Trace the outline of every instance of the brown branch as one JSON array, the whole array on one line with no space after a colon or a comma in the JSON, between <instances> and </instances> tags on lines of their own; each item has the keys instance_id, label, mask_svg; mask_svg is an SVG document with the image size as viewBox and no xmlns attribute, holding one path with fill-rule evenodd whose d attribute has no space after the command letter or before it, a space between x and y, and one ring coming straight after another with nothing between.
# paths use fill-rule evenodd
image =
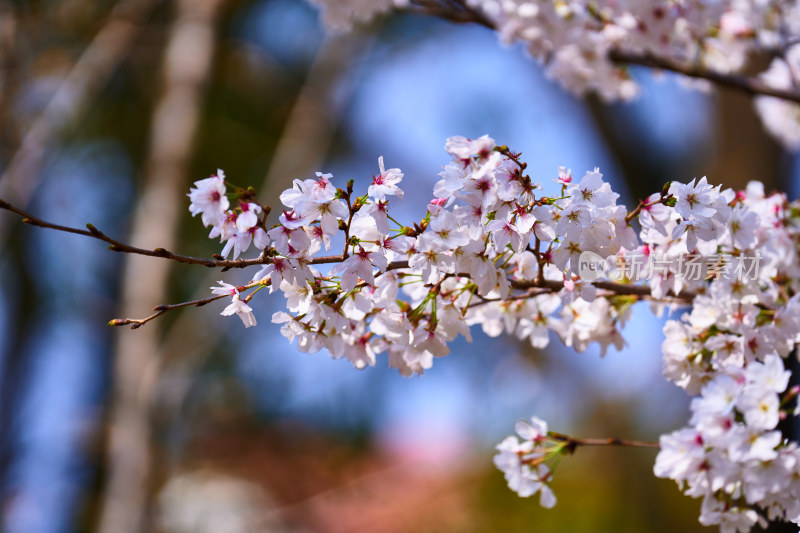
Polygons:
<instances>
[{"instance_id":1,"label":"brown branch","mask_svg":"<svg viewBox=\"0 0 800 533\"><path fill-rule=\"evenodd\" d=\"M551 289L545 288L537 290L532 288L523 293L510 296L503 298L486 298L476 294L480 300L467 306L467 308L473 308L492 303L506 302L529 299L542 294L549 294L553 292Z\"/></svg>"},{"instance_id":2,"label":"brown branch","mask_svg":"<svg viewBox=\"0 0 800 533\"><path fill-rule=\"evenodd\" d=\"M195 264L215 268L221 268L225 270L233 268L245 268L251 266L268 264L272 262L273 258L269 256L262 256L251 259L236 259L232 260L203 258L183 255L161 248L156 248L152 250L133 246L110 237L91 224L87 224L87 229L64 226L46 221L18 208L6 201L0 198L0 208L14 213L22 217L22 221L30 225L90 237L108 243L111 251L161 258L188 264ZM321 264L341 262L346 258L342 255L316 257L310 260L310 264Z\"/></svg>"},{"instance_id":3,"label":"brown branch","mask_svg":"<svg viewBox=\"0 0 800 533\"><path fill-rule=\"evenodd\" d=\"M705 69L697 65L688 64L664 57L659 57L649 53L635 53L622 50L611 50L608 57L613 63L644 66L650 68L674 72L690 77L710 81L716 84L754 96L768 96L782 99L793 102L800 103L800 91L776 88L770 86L756 78L734 74L728 74Z\"/></svg>"},{"instance_id":4,"label":"brown branch","mask_svg":"<svg viewBox=\"0 0 800 533\"><path fill-rule=\"evenodd\" d=\"M4 209L23 217L23 222L36 226L85 236L109 243L109 249L113 251L161 258L188 264L195 264L211 267L223 268L223 270L268 264L273 261L273 257L264 255L251 259L237 259L233 260L200 258L178 254L162 248L151 250L132 246L107 236L91 224L87 224L87 230L47 222L0 199L0 209ZM599 289L608 291L616 295L628 295L648 298L652 296L649 286L605 281L596 281L591 284ZM560 291L564 286L563 281L545 280L539 277L535 280L509 280L513 289L526 290L537 288L547 289L551 292ZM311 259L308 264L326 264L343 262L347 257L346 252L339 255L319 256ZM669 291L668 296L688 303L697 296L691 292L683 292L677 295ZM387 271L408 268L408 261L394 261L387 266ZM528 294L534 296L542 292ZM519 299L518 296L511 299Z\"/></svg>"},{"instance_id":5,"label":"brown branch","mask_svg":"<svg viewBox=\"0 0 800 533\"><path fill-rule=\"evenodd\" d=\"M411 0L410 5L406 10L414 13L437 17L460 24L475 23L494 30L496 29L494 22L489 19L481 10L470 7L464 0Z\"/></svg>"},{"instance_id":6,"label":"brown branch","mask_svg":"<svg viewBox=\"0 0 800 533\"><path fill-rule=\"evenodd\" d=\"M76 228L52 223L39 218L19 208L0 198L0 208L14 213L22 217L22 221L27 224L44 228L81 235L99 240L110 244L109 249L113 251L169 259L177 262L203 265L208 267L241 268L257 264L264 264L270 262L261 258L249 260L232 260L200 258L178 254L162 248L146 249L130 245L110 237L91 224L86 225L87 229Z\"/></svg>"},{"instance_id":7,"label":"brown branch","mask_svg":"<svg viewBox=\"0 0 800 533\"><path fill-rule=\"evenodd\" d=\"M601 280L592 282L592 286L619 296L635 296L647 298L652 298L650 286ZM542 280L538 278L534 280L509 280L511 287L518 290L525 290L530 291L523 297L533 297L544 292L535 292L531 289L547 289L547 292L557 292L564 288L564 281L550 280ZM683 292L678 295L669 290L667 297L672 298L688 303L692 302L697 295L692 292ZM409 267L408 261L394 261L388 265L387 270L395 270ZM490 301L519 300L521 295L515 295L508 298ZM458 277L471 277L467 274L458 273Z\"/></svg>"},{"instance_id":8,"label":"brown branch","mask_svg":"<svg viewBox=\"0 0 800 533\"><path fill-rule=\"evenodd\" d=\"M599 289L605 290L617 295L625 296L625 295L651 298L652 294L649 286L615 282L609 281L595 281L590 284ZM516 289L547 288L555 292L561 290L564 286L563 282L552 280L544 280L543 282L538 280L511 280L511 286ZM670 291L667 296L689 303L697 296L693 292L683 292L677 295Z\"/></svg>"},{"instance_id":9,"label":"brown branch","mask_svg":"<svg viewBox=\"0 0 800 533\"><path fill-rule=\"evenodd\" d=\"M578 438L555 432L548 432L548 437L561 442L566 442L572 450L580 446L617 446L632 447L655 448L659 448L659 442L654 442L633 440L613 438Z\"/></svg>"}]
</instances>

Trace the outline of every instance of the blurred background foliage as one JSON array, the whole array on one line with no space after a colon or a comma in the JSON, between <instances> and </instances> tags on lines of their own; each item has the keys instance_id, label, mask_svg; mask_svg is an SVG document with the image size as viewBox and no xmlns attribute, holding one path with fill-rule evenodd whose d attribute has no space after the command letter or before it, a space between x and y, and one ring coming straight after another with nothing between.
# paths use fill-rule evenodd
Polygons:
<instances>
[{"instance_id":1,"label":"blurred background foliage","mask_svg":"<svg viewBox=\"0 0 800 533\"><path fill-rule=\"evenodd\" d=\"M473 344L461 341L424 376L407 380L380 365L360 372L323 354L300 354L268 322L283 300L264 294L253 303L260 326L246 331L237 320L219 318L220 304L172 313L134 332L104 326L114 316L146 316L153 305L203 297L216 279L243 280L247 274L123 257L88 239L29 227L0 212L0 530L11 532L267 532L700 531L697 502L681 497L673 483L652 477L653 450L583 449L559 465L553 485L560 503L550 512L510 492L491 462L492 448L522 418L540 414L556 430L582 436L611 436L652 440L684 423L688 399L660 377L661 319L637 304L623 351L575 353L554 340L547 350L534 350L511 339L488 339L475 327ZM797 161L767 139L744 96L688 90L674 77L641 71L644 93L631 105L604 105L592 98L579 102L548 81L520 49L503 47L489 31L416 16L392 15L351 35L327 35L313 6L301 0L124 0L118 3L83 0L0 1L0 196L48 220L78 227L90 221L110 235L150 247L165 246L190 255L207 256L221 249L187 213L189 184L222 168L234 184L256 187L261 201L276 207L279 191L319 170L366 187L380 154L405 172L406 199L396 208L406 220L418 216L447 157L442 149L446 136L488 134L523 154L535 179L550 187L559 165L571 167L577 176L598 165L629 205L668 182L708 174L711 182L740 187L753 178L797 196Z\"/></svg>"}]
</instances>

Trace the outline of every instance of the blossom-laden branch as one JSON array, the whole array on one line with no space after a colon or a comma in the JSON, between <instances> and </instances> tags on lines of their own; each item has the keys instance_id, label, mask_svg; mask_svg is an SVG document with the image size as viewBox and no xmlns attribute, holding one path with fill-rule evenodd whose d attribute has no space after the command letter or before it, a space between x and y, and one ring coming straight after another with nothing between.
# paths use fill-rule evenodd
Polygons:
<instances>
[{"instance_id":1,"label":"blossom-laden branch","mask_svg":"<svg viewBox=\"0 0 800 533\"><path fill-rule=\"evenodd\" d=\"M84 235L109 243L112 250L225 269L262 265L252 284L280 288L282 283L296 285L310 282L310 290L297 287L307 298L332 307L338 314L349 299L378 288L376 278L397 271L390 279L401 287L416 284L422 288L422 300L399 310L410 320L409 326L428 328L430 334L440 325L436 302L441 298L450 300L437 306L454 311L469 323L482 323L474 308L503 306L525 320L528 310L536 319L516 332L539 347L547 343L548 313L554 312L560 299L564 313L575 315L576 307L600 297L616 315L640 299L689 304L704 290L702 282L693 292L668 270L648 285L633 283L623 269L620 278L626 282L583 279L578 267L578 255L627 249L631 260L639 258L630 222L641 217L647 233L667 234L671 206L680 207L671 186L643 201L630 213L613 205L616 197L596 170L575 185L570 172L559 170L560 197L534 196L539 187L526 173L527 166L517 154L485 137L474 141L457 137L447 141L456 164L446 167L424 219L405 227L389 216L387 195L403 195L397 185L403 176L398 169L386 170L380 159L380 171L366 195L354 197L352 179L344 190L332 187L329 174L318 174L318 179L300 182L280 196L289 209L281 214L281 223L270 229L263 226L268 208L251 202L254 190L237 188L224 180L224 172L198 182L190 194L191 207L225 244L222 254L210 259L185 256L160 248L150 250L134 247L109 237L90 224L87 230L48 223L0 199L0 207L22 216L28 224ZM719 232L721 225L704 232L705 218L696 219L692 212L709 213L694 204L709 201L718 194L702 181L687 188L689 200L681 199L680 216L685 217L670 233L684 240L687 252L696 249L698 234L707 237ZM114 319L109 324L139 327L172 309L208 303L218 298L155 307L153 314L142 319ZM340 255L315 255L322 247L329 248L331 236L340 231L344 233L344 249ZM613 316L607 332L614 344L622 342L616 325L620 317ZM322 276L311 269L312 265L333 264L332 275ZM253 244L262 252L249 260L237 257ZM442 207L457 199L467 200L450 214ZM598 235L586 236L581 228L588 223ZM592 208L610 218L595 219ZM377 316L377 309L367 313L367 319ZM315 331L302 321L302 327L307 332ZM481 325L492 335L493 326ZM486 237L475 238L480 228ZM390 231L389 220L399 227ZM524 301L533 300L533 309Z\"/></svg>"},{"instance_id":2,"label":"blossom-laden branch","mask_svg":"<svg viewBox=\"0 0 800 533\"><path fill-rule=\"evenodd\" d=\"M267 229L259 215L261 208L248 200L252 194L227 183L222 172L196 183L190 194L191 208L224 244L223 255L236 258L253 244L268 261L252 280L270 279L270 291L281 290L293 315L278 313L274 318L290 339L297 339L301 349L328 348L334 357L346 357L360 367L375 364L375 354L388 350L390 364L409 374L429 368L433 356L448 353L447 343L459 333L469 337L469 326L479 323L490 336L505 331L530 340L536 348L548 344L548 330L555 330L565 343L584 349L591 341L622 346L620 330L631 304L641 299L686 304L705 298L711 281L752 268L758 259L751 253L763 226L788 223L781 209L760 216L743 206L744 195L710 186L704 178L686 185L674 183L639 203L633 212L615 204L617 196L595 168L577 183L566 169L559 170L560 195L536 195L542 186L533 182L520 155L486 137L474 140L456 137L447 140L447 149L453 159L441 174L426 216L410 225L399 224L389 213L389 196L402 196L400 169L385 169L382 159L367 193L356 197L352 179L343 190L332 185L332 175L319 173L316 179L298 181L280 196L285 207L276 226ZM317 256L337 234L343 234L345 248L339 256ZM777 301L756 304L763 317L775 310ZM662 264L644 276L633 266L654 267L655 258ZM312 266L331 261L333 268L324 275ZM635 219L643 226L638 239L631 225ZM695 272L694 280L683 275L682 267ZM341 327L349 328L351 335L342 337ZM786 203L780 195L769 201Z\"/></svg>"},{"instance_id":3,"label":"blossom-laden branch","mask_svg":"<svg viewBox=\"0 0 800 533\"><path fill-rule=\"evenodd\" d=\"M755 96L767 96L800 103L800 92L789 87L775 87L756 78L735 73L743 64L747 52L764 52L764 47L760 43L758 32L768 33L789 26L788 21L800 17L797 11L758 11L751 6L725 2L717 9L704 8L704 13L687 12L687 6L665 6L661 3L644 3L640 9L628 11L623 7L598 9L576 1L566 2L548 18L548 6L507 2L502 6L498 0L414 0L410 2L412 11L460 23L475 23L499 32L507 41L516 38L531 46L531 53L539 59L541 51L552 57L545 61L560 62L558 55L571 45L575 47L593 46L605 53L605 59L617 65L634 65L673 72L692 78L704 80ZM604 73L596 62L604 58L593 53L581 54L583 61L572 68L579 69L595 68L594 76L602 77ZM782 41L766 50L775 55L782 55L799 41L784 34ZM589 31L591 37L578 40L566 37L578 31ZM617 84L628 78L618 73L605 73L618 77ZM559 74L572 77L575 71L563 72L559 63ZM567 89L578 90L576 86L565 79ZM691 23L691 30L675 28ZM720 53L720 46L731 54ZM592 82L605 83L605 79Z\"/></svg>"},{"instance_id":4,"label":"blossom-laden branch","mask_svg":"<svg viewBox=\"0 0 800 533\"><path fill-rule=\"evenodd\" d=\"M250 260L240 259L229 260L218 258L210 259L187 256L175 253L162 248L151 250L135 247L110 237L91 224L87 224L87 230L51 223L22 210L0 199L0 209L4 209L23 217L23 222L31 225L90 237L110 244L109 250L161 258L183 263L226 269L269 264L273 261L271 256L264 254ZM535 280L509 279L509 285L515 289L542 289L538 291L531 291L505 298L488 299L481 297L481 304L503 301L509 302L533 297L548 293L556 293L564 289L564 281L546 280L539 274ZM227 292L213 297L174 304L162 304L153 308L154 313L141 319L119 318L110 320L108 326L121 326L130 325L132 329L136 329L170 311L190 306L199 307L226 297ZM607 281L596 281L592 285L598 289L605 291L610 295L626 295L644 298L651 298L651 288L645 286ZM349 256L347 244L342 254L315 257L308 259L307 264L328 264L343 263ZM347 223L343 222L345 237L345 242L349 243L349 229L353 216L356 212L349 200L353 185L351 179L346 196L348 203ZM679 295L670 292L664 299L673 298L678 301L691 302L695 294L685 292ZM387 263L386 271L409 268L409 262L405 260ZM256 286L269 286L271 280L253 282L238 288L237 293ZM459 273L460 277L469 278L469 273ZM523 169L525 168L515 156L515 161ZM641 206L629 215L637 215ZM504 146L501 152L509 153ZM543 261L539 258L537 262L541 266Z\"/></svg>"},{"instance_id":5,"label":"blossom-laden branch","mask_svg":"<svg viewBox=\"0 0 800 533\"><path fill-rule=\"evenodd\" d=\"M703 178L685 183L671 182L630 211L615 202L618 198L597 168L576 181L569 170L558 169L558 194L548 194L534 181L520 155L486 137L475 139L452 137L445 143L452 160L443 168L424 218L408 225L390 215L390 201L402 195L400 169L385 169L382 157L366 193L356 197L352 179L344 190L334 187L331 174L318 173L316 179L298 180L280 196L285 207L276 226L264 228L247 199L235 192L229 200L221 173L196 183L190 194L192 209L224 244L223 255L246 253L251 245L272 260L252 280L270 280L270 291L279 290L286 299L287 312L274 313L272 319L301 352L325 349L335 358L347 358L357 369L375 365L379 355L387 352L389 365L408 375L429 370L435 358L449 354L449 343L459 335L471 340L470 326L479 325L489 336L510 333L540 349L548 344L551 331L580 352L590 344L623 346L621 331L635 302L647 297L658 310L670 302L691 305L691 311L665 326L664 375L696 398L690 427L660 441L655 474L674 479L690 494L704 498L702 523L737 524L742 531L757 523L760 511L795 521L794 504L800 496L800 482L792 482L800 451L774 428L780 419L795 411L787 405L798 393L785 387L788 374L782 362L800 338L800 205L781 194L765 195L761 184L753 182L743 191L724 190ZM616 439L578 439L557 433L516 428L524 442L511 437L500 444L495 462L505 473L510 487L524 497L538 493L545 508L556 504L551 488L553 462L583 445L657 446L653 443ZM344 248L339 261L326 273L313 268L314 257L330 248L335 236L343 234ZM246 326L254 324L249 307L240 313L235 297L224 314L238 313ZM783 484L760 482L763 470L785 474ZM750 472L744 481L730 478L732 472ZM687 448L692 460L683 460Z\"/></svg>"},{"instance_id":6,"label":"blossom-laden branch","mask_svg":"<svg viewBox=\"0 0 800 533\"><path fill-rule=\"evenodd\" d=\"M800 101L796 73L800 71L800 11L795 1L781 0L754 3L726 0L715 2L663 2L656 0L629 3L568 0L559 2L510 0L335 0L309 0L324 9L326 22L337 29L345 29L392 8L433 16L457 23L475 23L497 32L504 43L521 43L534 59L546 69L548 76L576 95L595 93L606 101L629 100L638 95L640 87L627 68L632 65L677 73L688 78L740 91L756 97L756 109L766 128L789 149L800 150L800 122L797 106ZM772 59L769 69L755 76L749 75L754 57Z\"/></svg>"},{"instance_id":7,"label":"blossom-laden branch","mask_svg":"<svg viewBox=\"0 0 800 533\"><path fill-rule=\"evenodd\" d=\"M226 182L223 172L196 182L189 194L191 210L223 245L222 253L211 261L126 246L91 227L87 230L50 224L2 201L0 207L24 217L28 223L103 240L116 250L217 267L261 266L248 283L239 287L221 281L208 299L156 307L148 318L111 321L138 327L170 310L231 297L221 315L237 315L246 327L257 325L251 298L265 288L283 293L287 310L271 317L302 352L327 350L333 358L347 358L357 369L375 365L382 352L402 375L421 374L432 366L434 358L449 354L449 344L459 335L471 340L471 326L478 325L491 337L506 332L543 349L553 333L580 352L594 342L604 348L624 345L622 331L634 303L646 297L657 311L678 304L691 306L691 311L665 325L664 375L696 398L689 427L661 438L655 474L677 480L691 495L704 497L703 523L756 523L759 509L794 521L792 502L800 500L800 483L791 472L800 462L800 449L774 429L780 419L796 412L787 404L797 396L782 362L800 340L800 202L789 203L783 194L766 195L757 181L741 192L710 185L705 178L687 183L672 182L628 211L596 168L577 181L567 169L559 169L555 194L546 194L517 153L485 136L475 139L451 137L444 146L452 158L442 171L424 217L412 223L400 223L391 215L390 202L403 195L401 170L385 167L382 157L365 194L356 195L353 179L343 189L333 186L333 175L318 173L315 179L298 180L279 197L284 206L277 225L266 227L265 207L251 202L255 192ZM654 446L650 443L615 439L578 439L544 430L520 444L515 437L500 444L498 461L512 488L524 496L538 493L544 506L556 503L549 485L553 471L544 463L587 445ZM786 473L784 484L758 484L762 467ZM751 472L743 483L727 478L731 472ZM328 255L335 239L343 240L340 254ZM252 259L239 259L253 247L258 255Z\"/></svg>"}]
</instances>

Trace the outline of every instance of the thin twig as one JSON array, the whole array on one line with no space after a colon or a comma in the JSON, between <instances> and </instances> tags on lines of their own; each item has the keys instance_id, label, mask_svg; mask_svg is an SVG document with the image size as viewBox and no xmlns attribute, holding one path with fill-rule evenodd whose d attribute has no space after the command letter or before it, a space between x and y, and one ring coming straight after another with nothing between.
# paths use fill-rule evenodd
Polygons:
<instances>
[{"instance_id":1,"label":"thin twig","mask_svg":"<svg viewBox=\"0 0 800 533\"><path fill-rule=\"evenodd\" d=\"M118 326L131 325L131 329L136 329L150 321L170 311L181 308L193 306L200 307L223 298L230 296L229 294L222 294L202 299L182 302L175 304L171 304L159 305L153 308L154 313L142 319L133 319L129 318L121 319L114 319L109 321L108 325L113 327ZM243 286L236 287L238 291L241 292L257 286L268 286L272 283L270 279L251 282Z\"/></svg>"},{"instance_id":2,"label":"thin twig","mask_svg":"<svg viewBox=\"0 0 800 533\"><path fill-rule=\"evenodd\" d=\"M480 301L468 305L466 309L473 308L492 303L509 302L528 299L544 294L550 294L560 291L564 286L563 282L548 280L543 283L538 280L528 281L510 280L512 287L520 289L527 288L524 293L511 295L504 298L486 298L479 295ZM136 329L149 322L172 310L192 306L199 307L223 298L228 295L219 295L212 297L173 304L159 305L153 308L154 313L142 319L114 319L109 322L108 326L118 326L131 325L131 329ZM611 295L630 295L644 297L651 297L649 287L611 282L598 281L593 283L595 287L609 291ZM317 264L342 262L347 258L343 255L319 257L310 262ZM257 286L266 286L271 283L269 279L255 281L237 288L240 292ZM394 261L388 265L386 271L408 268L408 261ZM694 293L685 293L679 296L669 295L672 298L689 302L695 297ZM447 274L446 277L469 277L469 274ZM589 438L585 444L603 444L603 442L587 442L593 440ZM361 287L367 285L362 281Z\"/></svg>"},{"instance_id":3,"label":"thin twig","mask_svg":"<svg viewBox=\"0 0 800 533\"><path fill-rule=\"evenodd\" d=\"M579 446L617 446L634 447L655 448L659 448L659 443L655 442L633 440L613 438L578 438L555 432L548 432L548 437L558 441L565 442L571 447L575 448Z\"/></svg>"},{"instance_id":4,"label":"thin twig","mask_svg":"<svg viewBox=\"0 0 800 533\"><path fill-rule=\"evenodd\" d=\"M154 313L142 319L133 319L129 318L121 319L113 319L109 321L108 326L118 326L131 325L131 329L136 329L167 312L176 309L191 306L199 307L228 296L224 294L203 299L184 302L176 304L160 305L153 308Z\"/></svg>"}]
</instances>

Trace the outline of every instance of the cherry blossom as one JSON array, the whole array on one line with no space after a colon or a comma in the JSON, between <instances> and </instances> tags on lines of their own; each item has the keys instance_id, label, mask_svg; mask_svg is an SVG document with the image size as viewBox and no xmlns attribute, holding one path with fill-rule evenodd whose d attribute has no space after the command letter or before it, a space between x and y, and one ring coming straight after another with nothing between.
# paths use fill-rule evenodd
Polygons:
<instances>
[{"instance_id":1,"label":"cherry blossom","mask_svg":"<svg viewBox=\"0 0 800 533\"><path fill-rule=\"evenodd\" d=\"M246 328L257 325L256 320L249 305L241 300L239 290L237 287L223 281L219 281L220 287L212 287L212 294L225 295L230 294L232 298L231 302L220 314L224 316L229 316L235 314L241 319Z\"/></svg>"},{"instance_id":2,"label":"cherry blossom","mask_svg":"<svg viewBox=\"0 0 800 533\"><path fill-rule=\"evenodd\" d=\"M215 226L219 224L230 204L226 194L225 179L225 175L222 170L218 170L217 174L205 179L195 182L195 187L191 188L188 195L191 202L189 210L193 216L201 213L201 220L204 226Z\"/></svg>"},{"instance_id":3,"label":"cherry blossom","mask_svg":"<svg viewBox=\"0 0 800 533\"><path fill-rule=\"evenodd\" d=\"M356 195L353 181L338 189L331 174L318 173L315 179L297 180L280 196L285 206L277 224L267 228L247 190L236 189L233 202L217 217L211 233L224 241L223 255L243 256L254 241L259 254L247 263L261 266L245 289L283 293L287 309L272 315L282 334L305 352L324 350L362 370L385 362L406 376L428 372L437 358L451 354L450 343L458 337L472 340L472 325L492 337L506 332L541 349L554 337L581 352L596 343L603 350L625 346L624 330L634 302L646 298L656 313L669 313L662 350L665 377L693 397L688 425L661 437L654 469L656 476L674 479L688 496L703 499L700 521L728 531L748 531L764 515L800 523L800 450L776 428L781 419L794 414L798 388L789 388L790 373L783 362L800 340L800 264L794 243L800 238L800 204L790 204L783 194L767 195L756 181L739 192L713 185L705 177L685 183L674 181L628 210L597 168L577 180L561 167L556 173L560 194L549 196L528 173L520 155L486 137L451 137L444 147L450 155L422 218L404 225L391 217L387 196L401 196L402 171L383 167L383 158L366 194ZM549 431L546 423L535 417L498 445L494 463L503 471L511 489L523 497L538 494L543 507L555 505L551 484L557 460L583 442ZM223 282L211 292L232 297L222 315L238 315L246 326L256 325L251 307L235 286ZM216 212L220 207L198 192L219 186L219 179L198 181L190 194L193 213ZM586 252L607 263L600 276L582 277L582 263ZM340 255L324 255L339 236L344 246Z\"/></svg>"}]
</instances>

